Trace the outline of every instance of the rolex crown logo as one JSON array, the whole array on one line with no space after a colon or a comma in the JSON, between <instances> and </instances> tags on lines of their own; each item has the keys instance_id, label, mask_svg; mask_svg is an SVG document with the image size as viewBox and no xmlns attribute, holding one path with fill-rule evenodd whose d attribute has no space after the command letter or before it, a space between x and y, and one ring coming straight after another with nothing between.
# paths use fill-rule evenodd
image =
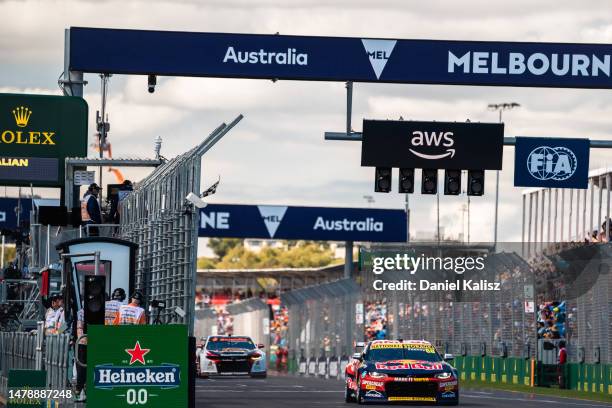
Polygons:
<instances>
[{"instance_id":1,"label":"rolex crown logo","mask_svg":"<svg viewBox=\"0 0 612 408\"><path fill-rule=\"evenodd\" d=\"M26 107L20 106L21 107L16 107L12 112L16 122L17 126L22 128L27 126L30 117L32 113L30 109Z\"/></svg>"}]
</instances>

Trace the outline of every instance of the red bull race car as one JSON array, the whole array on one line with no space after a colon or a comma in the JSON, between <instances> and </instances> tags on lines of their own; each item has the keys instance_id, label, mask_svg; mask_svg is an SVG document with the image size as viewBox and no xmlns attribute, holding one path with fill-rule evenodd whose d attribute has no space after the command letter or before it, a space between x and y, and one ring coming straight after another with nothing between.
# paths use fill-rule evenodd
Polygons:
<instances>
[{"instance_id":1,"label":"red bull race car","mask_svg":"<svg viewBox=\"0 0 612 408\"><path fill-rule=\"evenodd\" d=\"M346 402L355 402L362 404L379 402L404 402L433 403L447 405L457 405L459 401L459 383L457 370L447 362L453 359L453 355L445 354L443 358L431 343L423 340L376 340L367 344L362 352L354 354L351 362L347 365L345 373L346 380L345 397Z\"/></svg>"}]
</instances>

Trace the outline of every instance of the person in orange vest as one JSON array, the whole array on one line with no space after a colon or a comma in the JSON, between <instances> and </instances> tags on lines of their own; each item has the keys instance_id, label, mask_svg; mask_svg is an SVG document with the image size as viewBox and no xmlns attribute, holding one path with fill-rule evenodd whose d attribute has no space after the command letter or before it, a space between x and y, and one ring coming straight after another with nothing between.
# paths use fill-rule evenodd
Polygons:
<instances>
[{"instance_id":1,"label":"person in orange vest","mask_svg":"<svg viewBox=\"0 0 612 408\"><path fill-rule=\"evenodd\" d=\"M111 300L105 302L105 325L113 325L116 317L118 313L121 306L125 304L126 294L124 288L116 288L113 292Z\"/></svg>"},{"instance_id":2,"label":"person in orange vest","mask_svg":"<svg viewBox=\"0 0 612 408\"><path fill-rule=\"evenodd\" d=\"M101 211L98 201L98 196L101 188L95 183L91 183L80 204L82 225L95 224L102 224ZM97 227L89 228L90 235L97 235Z\"/></svg>"},{"instance_id":3,"label":"person in orange vest","mask_svg":"<svg viewBox=\"0 0 612 408\"><path fill-rule=\"evenodd\" d=\"M136 291L131 296L131 301L129 304L120 306L119 310L113 322L114 325L142 325L146 324L146 319L145 310L140 306L144 299L142 292Z\"/></svg>"}]
</instances>

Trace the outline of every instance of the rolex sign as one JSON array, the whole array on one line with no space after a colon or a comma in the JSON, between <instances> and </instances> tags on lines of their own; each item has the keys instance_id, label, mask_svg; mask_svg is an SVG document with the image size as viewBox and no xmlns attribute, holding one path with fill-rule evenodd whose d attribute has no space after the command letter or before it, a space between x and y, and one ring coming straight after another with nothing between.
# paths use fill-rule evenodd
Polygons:
<instances>
[{"instance_id":1,"label":"rolex sign","mask_svg":"<svg viewBox=\"0 0 612 408\"><path fill-rule=\"evenodd\" d=\"M84 99L75 97L19 94L0 94L0 185L12 185L60 187L64 181L64 161L66 157L84 157L87 153L87 128L88 108Z\"/></svg>"}]
</instances>

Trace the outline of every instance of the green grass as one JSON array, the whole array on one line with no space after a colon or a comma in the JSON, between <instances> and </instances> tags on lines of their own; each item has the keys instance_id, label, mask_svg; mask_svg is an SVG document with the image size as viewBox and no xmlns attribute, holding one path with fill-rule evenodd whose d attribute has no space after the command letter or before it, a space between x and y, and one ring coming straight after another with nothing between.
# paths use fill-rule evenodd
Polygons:
<instances>
[{"instance_id":1,"label":"green grass","mask_svg":"<svg viewBox=\"0 0 612 408\"><path fill-rule=\"evenodd\" d=\"M612 402L612 395L604 393L595 393L582 391L561 389L554 387L549 388L543 387L531 387L520 384L514 384L492 383L473 380L461 380L461 389L492 389L541 395L558 397L563 398L568 398L607 402Z\"/></svg>"}]
</instances>

